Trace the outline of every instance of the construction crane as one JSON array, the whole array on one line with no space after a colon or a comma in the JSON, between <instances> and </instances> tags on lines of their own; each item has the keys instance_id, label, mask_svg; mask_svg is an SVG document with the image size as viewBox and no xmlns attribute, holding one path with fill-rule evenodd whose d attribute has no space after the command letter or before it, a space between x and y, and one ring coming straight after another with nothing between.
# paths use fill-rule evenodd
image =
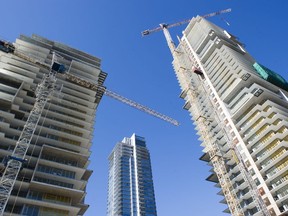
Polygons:
<instances>
[{"instance_id":1,"label":"construction crane","mask_svg":"<svg viewBox=\"0 0 288 216\"><path fill-rule=\"evenodd\" d=\"M179 126L180 124L178 121L172 118L158 112L150 108L118 94L110 90L109 90L95 82L91 82L91 81L69 73L63 73L62 75L68 80L90 89L92 90L96 90L101 91L105 95L137 109L163 120L176 126ZM50 71L51 67L50 65L40 61L37 59L31 57L22 52L17 50L13 44L2 40L2 42L0 39L0 50L1 50L7 53L12 53L18 57L25 60L29 62L37 65ZM60 67L64 67L63 65Z\"/></svg>"},{"instance_id":2,"label":"construction crane","mask_svg":"<svg viewBox=\"0 0 288 216\"><path fill-rule=\"evenodd\" d=\"M104 87L95 83L68 73L64 65L57 62L57 55L54 51L52 54L52 61L51 65L45 63L31 57L20 51L11 43L0 40L0 50L6 53L9 53L14 55L29 62L37 65L48 70L48 74L44 74L42 81L38 85L35 91L36 99L34 104L18 140L14 149L11 155L7 156L5 164L5 169L0 180L0 215L2 216L12 191L18 175L26 161L25 157L44 108L46 103L54 90L57 78L56 77L57 74L62 74L67 80L92 90L100 91L106 95L130 106L154 116L172 124L178 126L179 122L169 117L138 103L135 102L116 93L108 90Z\"/></svg>"},{"instance_id":3,"label":"construction crane","mask_svg":"<svg viewBox=\"0 0 288 216\"><path fill-rule=\"evenodd\" d=\"M63 73L65 70L64 66L59 64L60 63L55 62L55 53L53 53L52 62L50 68L49 73L44 75L42 80L35 90L36 100L26 122L14 149L11 155L7 156L5 164L5 169L0 180L0 215L3 215L6 206L16 180L19 173L26 161L25 157L34 133L41 116L43 110L47 101L53 92L56 81L56 73ZM13 46L8 45L4 51L13 51Z\"/></svg>"},{"instance_id":4,"label":"construction crane","mask_svg":"<svg viewBox=\"0 0 288 216\"><path fill-rule=\"evenodd\" d=\"M197 97L201 92L207 95L212 95L207 92L207 86L205 86L204 81L208 84L209 88L213 90L214 95L218 95L217 92L210 81L206 78L207 76L198 56L192 48L188 44L187 39L179 45L183 46L184 52L178 52L170 34L168 28L182 25L191 21L191 19L171 24L160 24L160 26L150 30L149 29L142 32L142 36L146 36L159 31L163 30L165 38L174 60L176 76L181 80L184 87L186 96L192 101L191 108L195 117L199 130L204 142L206 143L207 152L209 156L222 189L229 208L232 215L239 216L243 216L244 212L239 202L235 193L225 165L225 160L228 160L223 155L215 139L211 136L207 127L209 123L209 119L204 116L201 112L201 106ZM226 135L227 142L233 155L236 159L235 161L240 170L244 180L248 183L251 195L259 212L260 212L265 216L271 216L259 192L255 183L234 143L232 138L229 135L226 127L222 125L216 110L218 110L216 105L213 101L213 99L209 97L210 104L215 112L215 120L218 116L218 124L221 125L222 129ZM199 86L194 86L187 80L191 80L187 76L187 70L198 75L199 79ZM201 17L206 18L226 13L231 12L231 9L227 9L216 12L201 16ZM192 70L186 68L191 68L180 61L180 58L184 53L188 55L189 61L192 66ZM221 109L226 110L225 104L221 104Z\"/></svg>"},{"instance_id":5,"label":"construction crane","mask_svg":"<svg viewBox=\"0 0 288 216\"><path fill-rule=\"evenodd\" d=\"M101 86L96 83L91 82L84 79L68 73L63 75L70 81L76 83L77 83L88 88L92 90L98 90L104 93L104 95L108 96L125 104L135 108L151 115L158 118L170 123L176 126L179 126L180 124L178 121L172 118L158 112L150 108L125 97L105 88L106 87Z\"/></svg>"},{"instance_id":6,"label":"construction crane","mask_svg":"<svg viewBox=\"0 0 288 216\"><path fill-rule=\"evenodd\" d=\"M142 32L142 36L145 36L150 34L156 32L163 30L165 27L166 29L182 25L190 22L191 20L192 19L187 19L185 20L171 24L160 24L160 26L150 30L149 29ZM201 17L206 18L212 17L216 15L221 15L219 14L227 13L231 12L231 8L223 10L216 12L215 12L201 16Z\"/></svg>"},{"instance_id":7,"label":"construction crane","mask_svg":"<svg viewBox=\"0 0 288 216\"><path fill-rule=\"evenodd\" d=\"M164 24L166 23L159 24L159 27L154 28L150 30L150 29L145 30L141 33L143 37L144 36L150 35L152 33L157 32L162 30L164 34L169 48L171 52L173 57L174 57L175 53L174 52L176 47L168 30L168 28L170 28L182 25L190 22L191 20L192 19L187 19L182 21L170 24ZM229 9L222 10L204 15L203 15L200 17L207 18L212 17L218 15L231 12L231 8L227 8Z\"/></svg>"}]
</instances>

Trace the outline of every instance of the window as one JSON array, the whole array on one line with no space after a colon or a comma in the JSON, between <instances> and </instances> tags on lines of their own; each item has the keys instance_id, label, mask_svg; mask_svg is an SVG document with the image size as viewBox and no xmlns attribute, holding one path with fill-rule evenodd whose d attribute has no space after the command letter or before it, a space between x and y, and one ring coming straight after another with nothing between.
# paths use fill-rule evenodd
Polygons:
<instances>
[{"instance_id":1,"label":"window","mask_svg":"<svg viewBox=\"0 0 288 216\"><path fill-rule=\"evenodd\" d=\"M245 73L247 74L242 75L241 79L245 81L247 81L251 75L249 73Z\"/></svg>"},{"instance_id":2,"label":"window","mask_svg":"<svg viewBox=\"0 0 288 216\"><path fill-rule=\"evenodd\" d=\"M54 216L68 216L69 214L69 212L64 210L56 209L49 208L45 207L41 207L40 210L40 215L47 216L53 215Z\"/></svg>"},{"instance_id":3,"label":"window","mask_svg":"<svg viewBox=\"0 0 288 216\"><path fill-rule=\"evenodd\" d=\"M262 197L265 193L264 189L263 188L262 186L260 189L259 187L259 192Z\"/></svg>"},{"instance_id":4,"label":"window","mask_svg":"<svg viewBox=\"0 0 288 216\"><path fill-rule=\"evenodd\" d=\"M73 188L74 185L72 184L59 181L49 179L45 178L38 177L34 177L34 179L32 180L45 183L58 186L69 188Z\"/></svg>"},{"instance_id":5,"label":"window","mask_svg":"<svg viewBox=\"0 0 288 216\"><path fill-rule=\"evenodd\" d=\"M259 88L255 89L253 89L252 94L253 92L255 96L258 97L263 93L263 90Z\"/></svg>"},{"instance_id":6,"label":"window","mask_svg":"<svg viewBox=\"0 0 288 216\"><path fill-rule=\"evenodd\" d=\"M48 173L54 175L70 178L74 179L75 177L75 172L70 171L62 169L51 167L43 165L38 165L37 171Z\"/></svg>"},{"instance_id":7,"label":"window","mask_svg":"<svg viewBox=\"0 0 288 216\"><path fill-rule=\"evenodd\" d=\"M38 216L39 211L39 207L30 205L24 205L24 207L21 215Z\"/></svg>"}]
</instances>

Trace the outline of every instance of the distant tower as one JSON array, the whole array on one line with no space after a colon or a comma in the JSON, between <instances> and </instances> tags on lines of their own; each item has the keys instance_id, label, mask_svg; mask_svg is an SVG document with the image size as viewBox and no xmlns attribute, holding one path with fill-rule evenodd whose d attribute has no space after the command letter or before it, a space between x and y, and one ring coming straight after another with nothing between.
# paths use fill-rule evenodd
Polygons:
<instances>
[{"instance_id":1,"label":"distant tower","mask_svg":"<svg viewBox=\"0 0 288 216\"><path fill-rule=\"evenodd\" d=\"M109 172L108 193L107 216L141 216L143 215L148 216L157 216L152 174L150 158L149 152L146 146L146 142L144 138L133 134L131 138L124 138L121 142L117 143L109 157Z\"/></svg>"},{"instance_id":2,"label":"distant tower","mask_svg":"<svg viewBox=\"0 0 288 216\"><path fill-rule=\"evenodd\" d=\"M226 198L222 202L228 204L229 208L224 211L238 216L249 215L268 215L272 216L288 214L288 154L287 150L288 144L288 83L279 75L258 63L247 53L242 44L236 37L219 27L199 16L193 18L185 30L178 46L173 46L167 29L163 28L174 59L173 65L182 90L181 96L186 102L184 108L189 111L201 138L204 154L201 158L213 166L213 173L208 179L217 183L222 190L219 194L223 194Z\"/></svg>"}]
</instances>

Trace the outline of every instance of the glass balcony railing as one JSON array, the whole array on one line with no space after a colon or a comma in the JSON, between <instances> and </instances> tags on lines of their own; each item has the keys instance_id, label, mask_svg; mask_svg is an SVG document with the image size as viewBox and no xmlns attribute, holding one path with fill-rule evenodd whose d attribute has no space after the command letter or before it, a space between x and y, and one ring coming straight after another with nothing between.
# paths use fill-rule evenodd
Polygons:
<instances>
[{"instance_id":1,"label":"glass balcony railing","mask_svg":"<svg viewBox=\"0 0 288 216\"><path fill-rule=\"evenodd\" d=\"M287 174L281 177L276 179L277 180L274 180L271 182L272 188L275 188L281 184L285 182L287 182L288 178L288 172Z\"/></svg>"},{"instance_id":2,"label":"glass balcony railing","mask_svg":"<svg viewBox=\"0 0 288 216\"><path fill-rule=\"evenodd\" d=\"M277 139L274 141L269 145L268 145L267 149L260 154L259 154L256 156L259 161L263 156L264 156L272 151L275 147L281 143L282 142L278 139Z\"/></svg>"},{"instance_id":3,"label":"glass balcony railing","mask_svg":"<svg viewBox=\"0 0 288 216\"><path fill-rule=\"evenodd\" d=\"M272 155L272 157L268 160L266 160L266 161L262 163L262 167L264 168L277 159L281 156L288 150L285 149L283 149L279 151Z\"/></svg>"},{"instance_id":4,"label":"glass balcony railing","mask_svg":"<svg viewBox=\"0 0 288 216\"><path fill-rule=\"evenodd\" d=\"M288 166L288 159L286 159L286 160L275 168L274 168L268 172L266 173L268 174L266 174L268 178L273 176L274 175L278 172L279 172L283 169L286 168L287 164Z\"/></svg>"}]
</instances>

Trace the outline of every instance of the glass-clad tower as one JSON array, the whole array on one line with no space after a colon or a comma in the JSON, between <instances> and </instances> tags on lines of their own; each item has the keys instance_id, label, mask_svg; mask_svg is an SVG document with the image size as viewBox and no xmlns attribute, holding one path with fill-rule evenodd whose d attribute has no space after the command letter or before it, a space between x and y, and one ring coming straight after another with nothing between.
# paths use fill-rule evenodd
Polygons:
<instances>
[{"instance_id":1,"label":"glass-clad tower","mask_svg":"<svg viewBox=\"0 0 288 216\"><path fill-rule=\"evenodd\" d=\"M180 96L186 101L184 108L189 111L201 138L204 155L200 158L213 167L212 175L207 178L221 188L220 194L225 198L220 202L228 204L228 208L224 211L238 216L255 215L268 215L272 216L288 214L288 124L288 83L281 76L255 61L255 59L247 53L242 44L234 35L198 16L193 18L185 30L177 48L169 37L167 29L163 28L168 44L174 58L173 65L182 91Z\"/></svg>"},{"instance_id":2,"label":"glass-clad tower","mask_svg":"<svg viewBox=\"0 0 288 216\"><path fill-rule=\"evenodd\" d=\"M133 134L131 138L124 138L121 142L117 143L109 157L109 170L108 193L107 216L143 216L141 215L150 216L157 216L152 174L150 156L149 152L146 146L146 142L144 138Z\"/></svg>"}]
</instances>

